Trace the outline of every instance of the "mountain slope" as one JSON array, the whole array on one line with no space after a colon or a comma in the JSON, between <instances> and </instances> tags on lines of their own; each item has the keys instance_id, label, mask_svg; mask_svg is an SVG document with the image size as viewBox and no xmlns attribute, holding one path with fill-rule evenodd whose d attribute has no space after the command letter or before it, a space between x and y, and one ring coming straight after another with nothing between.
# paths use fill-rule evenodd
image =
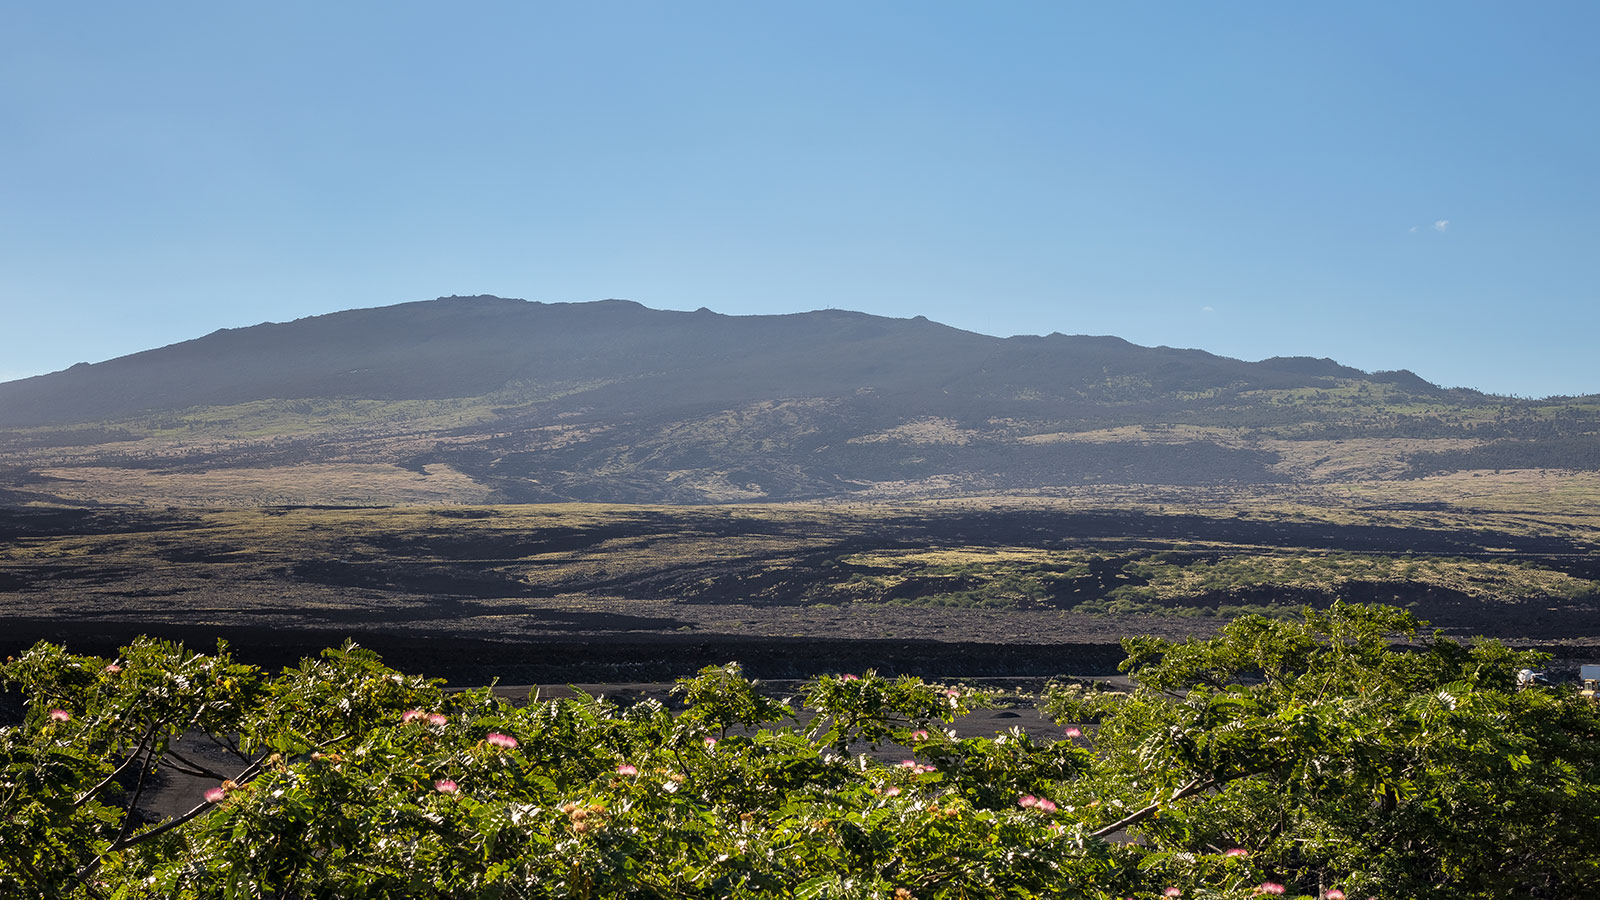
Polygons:
<instances>
[{"instance_id":1,"label":"mountain slope","mask_svg":"<svg viewBox=\"0 0 1600 900\"><path fill-rule=\"evenodd\" d=\"M838 310L746 317L652 310L628 301L546 304L490 297L453 297L222 331L179 344L0 386L0 450L10 470L0 486L15 498L140 499L114 490L97 495L91 483L122 484L142 472L210 479L196 502L261 502L346 496L261 489L262 472L278 472L284 486L361 471L372 480L445 478L460 499L661 501L675 502L1034 490L1093 484L1262 484L1405 475L1482 458L1508 467L1523 455L1543 466L1589 467L1600 415L1595 397L1543 405L1436 387L1406 371L1370 375L1327 360L1285 357L1247 363L1198 351L1140 347L1116 338L1056 335L994 338L919 319L891 319ZM248 470L258 500L230 495L217 479Z\"/></svg>"},{"instance_id":2,"label":"mountain slope","mask_svg":"<svg viewBox=\"0 0 1600 900\"><path fill-rule=\"evenodd\" d=\"M711 406L762 399L840 395L862 389L913 395L945 391L1001 402L1026 389L1062 399L1082 397L1104 379L1136 378L1157 394L1229 384L1259 388L1309 386L1328 376L1362 376L1328 361L1272 360L1249 364L1197 351L1137 347L1119 339L1073 336L995 338L954 329L921 319L899 320L833 310L783 316L738 317L653 310L619 299L579 304L543 304L489 297L454 297L215 332L205 337L96 364L0 385L0 426L39 425L118 419L149 412L262 400L319 398L430 399L482 396L518 383L628 383L627 388L599 389L590 400L615 409L656 408L663 398L692 396Z\"/></svg>"}]
</instances>

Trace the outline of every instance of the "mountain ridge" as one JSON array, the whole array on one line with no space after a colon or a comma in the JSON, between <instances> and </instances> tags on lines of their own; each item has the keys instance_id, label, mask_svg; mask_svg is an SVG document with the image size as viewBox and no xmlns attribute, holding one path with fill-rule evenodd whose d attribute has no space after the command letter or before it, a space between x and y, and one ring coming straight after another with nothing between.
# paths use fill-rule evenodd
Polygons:
<instances>
[{"instance_id":1,"label":"mountain ridge","mask_svg":"<svg viewBox=\"0 0 1600 900\"><path fill-rule=\"evenodd\" d=\"M312 338L312 348L335 352L342 358L361 351L358 329L379 325L383 330L366 337L405 339L382 319L404 317L404 329L446 325L449 332L422 336L421 343L435 343L472 336L463 315L483 319L486 313L549 315L551 327L590 329L621 312L645 318L628 327L676 325L693 316L699 326L711 317L744 332L743 324L801 326L792 339L815 337L816 323L847 321L859 331L922 328L995 349L1041 342L1054 351L1112 350L1132 354L1163 354L1191 362L1244 365L1304 375L1373 378L1381 373L1367 373L1327 358L1273 357L1250 363L1192 348L1146 347L1110 335L1017 335L999 337L958 329L920 317L901 319L830 308L790 314L737 316L701 309L691 312L652 309L634 301L614 299L574 303L552 303L479 295L446 297L385 306L361 308L235 328L221 328L204 336L95 363L81 363L57 372L0 383L0 425L32 425L126 415L219 402L333 396L387 396L357 378L342 385L281 380L287 390L257 389L254 393L223 396L182 390L194 377L187 371L182 379L162 378L153 388L133 396L92 384L97 375L148 375L160 365L237 362L237 354L267 351L263 337ZM504 385L488 376L452 393L440 386L426 391L425 396L472 396ZM88 408L72 403L88 388L105 402ZM1421 389L1441 389L1402 369L1397 373ZM135 407L115 401L143 398L146 405ZM352 376L365 368L358 366L344 370ZM265 373L253 368L249 374L258 380ZM48 389L56 384L70 385L65 391ZM331 365L323 378L336 375ZM506 382L518 374L507 370Z\"/></svg>"}]
</instances>

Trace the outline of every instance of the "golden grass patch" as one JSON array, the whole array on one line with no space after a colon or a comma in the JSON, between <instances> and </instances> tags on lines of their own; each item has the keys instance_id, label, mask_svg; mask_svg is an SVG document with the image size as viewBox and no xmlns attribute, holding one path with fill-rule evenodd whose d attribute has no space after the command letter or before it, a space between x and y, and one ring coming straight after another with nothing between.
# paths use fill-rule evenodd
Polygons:
<instances>
[{"instance_id":1,"label":"golden grass patch","mask_svg":"<svg viewBox=\"0 0 1600 900\"><path fill-rule=\"evenodd\" d=\"M1270 467L1275 471L1294 478L1317 482L1400 478L1410 471L1409 458L1416 453L1464 450L1480 445L1481 441L1464 439L1361 438L1338 440L1263 440L1258 447L1279 454L1280 461Z\"/></svg>"}]
</instances>

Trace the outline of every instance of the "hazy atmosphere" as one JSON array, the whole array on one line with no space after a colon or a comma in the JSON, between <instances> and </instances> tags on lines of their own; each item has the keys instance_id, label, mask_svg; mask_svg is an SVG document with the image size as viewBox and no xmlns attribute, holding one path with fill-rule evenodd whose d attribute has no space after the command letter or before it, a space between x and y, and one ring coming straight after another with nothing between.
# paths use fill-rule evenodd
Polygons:
<instances>
[{"instance_id":1,"label":"hazy atmosphere","mask_svg":"<svg viewBox=\"0 0 1600 900\"><path fill-rule=\"evenodd\" d=\"M0 17L0 162L10 174L0 200L0 379L22 378L249 324L456 294L490 293L550 302L625 297L655 308L762 314L837 307L896 317L922 316L986 334L1101 334L1240 357L1325 356L1364 370L1410 368L1431 382L1527 396L1600 391L1591 343L1600 326L1596 155L1600 67L1592 48L1600 15L1592 4L1228 4L632 3L439 5L408 3L84 6L12 4Z\"/></svg>"}]
</instances>

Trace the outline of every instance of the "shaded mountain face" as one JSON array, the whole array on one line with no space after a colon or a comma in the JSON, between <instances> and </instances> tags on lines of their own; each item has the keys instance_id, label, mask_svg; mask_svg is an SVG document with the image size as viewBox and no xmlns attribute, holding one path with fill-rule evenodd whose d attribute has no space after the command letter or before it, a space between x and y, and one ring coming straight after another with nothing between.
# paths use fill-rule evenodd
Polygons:
<instances>
[{"instance_id":1,"label":"shaded mountain face","mask_svg":"<svg viewBox=\"0 0 1600 900\"><path fill-rule=\"evenodd\" d=\"M357 398L385 400L469 398L511 390L581 389L584 407L628 414L691 406L719 408L755 401L848 397L864 390L888 394L904 402L942 408L960 402L1061 406L1199 391L1226 385L1260 389L1316 385L1319 378L1362 375L1326 360L1280 359L1251 364L1199 352L1138 347L1116 338L1069 336L997 338L957 330L922 319L900 320L832 310L793 315L739 317L654 310L623 300L548 305L492 297L450 298L221 331L187 342L0 386L0 426L119 420L147 413L266 400Z\"/></svg>"},{"instance_id":2,"label":"shaded mountain face","mask_svg":"<svg viewBox=\"0 0 1600 900\"><path fill-rule=\"evenodd\" d=\"M745 317L654 310L623 300L548 305L493 297L454 297L223 331L175 345L0 386L0 437L13 503L32 494L93 499L91 489L56 490L91 469L103 484L127 482L136 473L277 472L287 478L367 465L374 479L408 471L447 499L668 501L795 499L894 492L988 492L1093 484L1264 484L1326 477L1347 456L1307 442L1413 441L1375 463L1390 476L1413 472L1413 459L1515 458L1535 422L1556 423L1557 450L1541 449L1541 465L1581 460L1594 443L1596 404L1570 400L1555 418L1525 402L1436 387L1405 371L1370 375L1324 359L1280 358L1248 363L1192 350L1138 347L1116 338L1054 335L994 338L918 319L891 319L838 310ZM294 495L263 489L261 503Z\"/></svg>"}]
</instances>

